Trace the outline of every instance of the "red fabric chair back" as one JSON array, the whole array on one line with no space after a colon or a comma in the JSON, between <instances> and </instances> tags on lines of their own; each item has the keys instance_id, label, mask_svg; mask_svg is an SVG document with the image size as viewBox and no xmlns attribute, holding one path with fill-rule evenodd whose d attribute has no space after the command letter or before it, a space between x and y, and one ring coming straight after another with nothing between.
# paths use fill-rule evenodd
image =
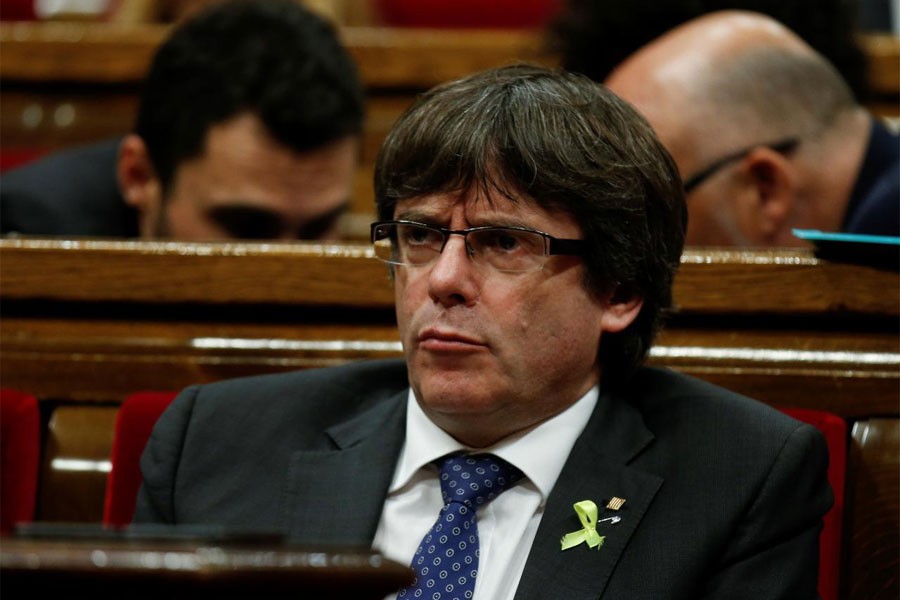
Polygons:
<instances>
[{"instance_id":1,"label":"red fabric chair back","mask_svg":"<svg viewBox=\"0 0 900 600\"><path fill-rule=\"evenodd\" d=\"M818 410L786 408L781 411L798 420L815 426L824 434L829 451L828 478L834 493L835 500L832 508L824 517L823 529L820 535L819 593L821 600L838 600L842 534L842 525L847 455L847 424L845 420L833 414Z\"/></svg>"},{"instance_id":2,"label":"red fabric chair back","mask_svg":"<svg viewBox=\"0 0 900 600\"><path fill-rule=\"evenodd\" d=\"M126 526L131 522L135 508L137 495L142 481L140 466L140 458L156 422L178 392L161 392L145 391L129 395L121 405L116 418L115 428L110 460L111 470L108 477L104 503L103 522L105 526L118 527Z\"/></svg>"},{"instance_id":3,"label":"red fabric chair back","mask_svg":"<svg viewBox=\"0 0 900 600\"><path fill-rule=\"evenodd\" d=\"M0 389L0 534L9 534L16 523L33 521L35 514L41 447L41 422L38 401L35 396L20 391L8 389Z\"/></svg>"}]
</instances>

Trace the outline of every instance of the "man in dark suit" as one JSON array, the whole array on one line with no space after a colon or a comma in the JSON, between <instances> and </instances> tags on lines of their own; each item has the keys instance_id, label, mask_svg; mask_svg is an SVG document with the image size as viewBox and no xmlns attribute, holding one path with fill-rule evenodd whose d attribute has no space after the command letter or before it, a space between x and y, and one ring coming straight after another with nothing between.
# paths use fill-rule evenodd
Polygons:
<instances>
[{"instance_id":1,"label":"man in dark suit","mask_svg":"<svg viewBox=\"0 0 900 600\"><path fill-rule=\"evenodd\" d=\"M755 401L673 372L640 366L666 309L671 306L671 285L683 245L686 210L676 167L647 123L627 104L587 78L534 67L512 66L479 74L432 89L398 120L382 147L375 170L379 221L371 225L375 255L391 265L404 361L360 362L336 368L234 380L185 389L158 422L142 460L143 481L135 522L218 525L280 531L298 543L370 545L389 558L413 566L417 582L398 597L505 599L614 598L644 599L755 598L812 599L816 594L818 533L833 499L826 480L827 450L819 432Z\"/></svg>"},{"instance_id":2,"label":"man in dark suit","mask_svg":"<svg viewBox=\"0 0 900 600\"><path fill-rule=\"evenodd\" d=\"M292 0L232 0L214 3L177 27L156 52L142 87L134 132L119 139L62 151L4 174L0 181L0 229L3 233L160 238L187 240L256 239L338 239L340 218L349 205L358 162L364 107L363 93L354 62L329 22Z\"/></svg>"}]
</instances>

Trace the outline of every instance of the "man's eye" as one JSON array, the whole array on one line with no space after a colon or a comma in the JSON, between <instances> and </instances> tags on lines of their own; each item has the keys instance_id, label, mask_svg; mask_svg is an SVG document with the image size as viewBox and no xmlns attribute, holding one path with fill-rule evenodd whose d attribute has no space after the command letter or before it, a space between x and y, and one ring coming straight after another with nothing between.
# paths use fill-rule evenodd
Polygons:
<instances>
[{"instance_id":1,"label":"man's eye","mask_svg":"<svg viewBox=\"0 0 900 600\"><path fill-rule=\"evenodd\" d=\"M523 248L522 239L513 232L499 230L501 231L487 231L483 237L485 247L491 250L505 252L511 252L519 250Z\"/></svg>"},{"instance_id":2,"label":"man's eye","mask_svg":"<svg viewBox=\"0 0 900 600\"><path fill-rule=\"evenodd\" d=\"M521 246L520 240L516 236L508 234L502 234L497 236L497 246L501 249L509 251L517 249Z\"/></svg>"},{"instance_id":3,"label":"man's eye","mask_svg":"<svg viewBox=\"0 0 900 600\"><path fill-rule=\"evenodd\" d=\"M403 237L408 243L420 245L433 243L439 235L437 232L427 229L419 227L407 227Z\"/></svg>"}]
</instances>

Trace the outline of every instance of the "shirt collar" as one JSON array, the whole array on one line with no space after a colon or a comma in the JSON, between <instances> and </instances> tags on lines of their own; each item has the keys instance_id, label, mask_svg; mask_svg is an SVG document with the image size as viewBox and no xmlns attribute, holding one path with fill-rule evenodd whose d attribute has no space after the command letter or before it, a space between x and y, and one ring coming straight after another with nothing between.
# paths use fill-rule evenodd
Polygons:
<instances>
[{"instance_id":1,"label":"shirt collar","mask_svg":"<svg viewBox=\"0 0 900 600\"><path fill-rule=\"evenodd\" d=\"M494 454L519 468L537 488L545 502L561 471L575 442L584 429L598 401L599 392L596 385L577 401L562 412L532 428L509 437L490 447L477 450ZM461 451L471 451L433 423L422 410L410 388L407 401L406 438L390 489L392 493L409 484L414 478L428 477L427 469L431 462L449 453Z\"/></svg>"}]
</instances>

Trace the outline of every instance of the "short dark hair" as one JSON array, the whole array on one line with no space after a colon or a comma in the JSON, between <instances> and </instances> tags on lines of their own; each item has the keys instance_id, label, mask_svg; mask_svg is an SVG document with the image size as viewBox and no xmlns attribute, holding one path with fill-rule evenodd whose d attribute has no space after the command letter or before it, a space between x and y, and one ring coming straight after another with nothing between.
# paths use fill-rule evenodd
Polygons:
<instances>
[{"instance_id":1,"label":"short dark hair","mask_svg":"<svg viewBox=\"0 0 900 600\"><path fill-rule=\"evenodd\" d=\"M258 116L274 139L294 150L307 151L363 130L364 94L354 60L340 42L332 24L293 0L231 0L211 5L177 27L157 51L143 83L135 130L142 137L164 189L168 189L178 165L185 160L201 155L209 128L241 113L250 112Z\"/></svg>"},{"instance_id":2,"label":"short dark hair","mask_svg":"<svg viewBox=\"0 0 900 600\"><path fill-rule=\"evenodd\" d=\"M606 382L628 376L643 360L672 301L671 286L683 249L687 212L677 167L647 122L633 108L604 87L580 75L530 65L516 65L494 69L436 87L422 96L401 116L387 136L375 164L375 192L379 219L392 219L396 201L435 193L498 192L509 198L524 197L549 210L570 214L580 225L588 244L585 287L596 294L613 292L614 301L640 296L645 300L638 318L622 333L604 335L599 352Z\"/></svg>"}]
</instances>

